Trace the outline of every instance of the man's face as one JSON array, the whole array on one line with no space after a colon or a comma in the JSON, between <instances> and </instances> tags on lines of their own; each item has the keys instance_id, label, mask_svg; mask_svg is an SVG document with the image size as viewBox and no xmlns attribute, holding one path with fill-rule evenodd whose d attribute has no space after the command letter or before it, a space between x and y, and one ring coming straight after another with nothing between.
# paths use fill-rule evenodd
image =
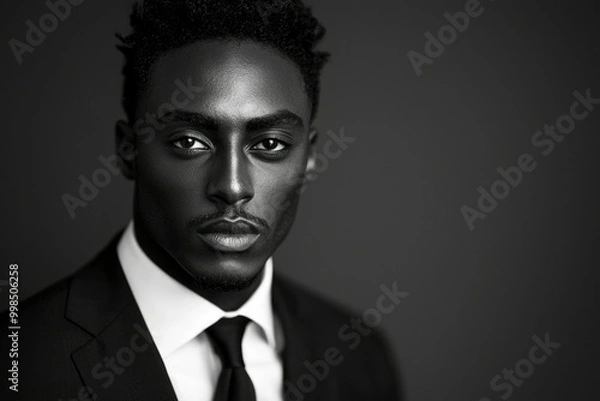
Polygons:
<instances>
[{"instance_id":1,"label":"man's face","mask_svg":"<svg viewBox=\"0 0 600 401\"><path fill-rule=\"evenodd\" d=\"M261 273L263 265L287 235L295 217L302 178L314 163L314 138L310 131L310 104L299 68L276 50L250 41L212 41L199 42L172 51L155 62L147 89L139 100L136 120L143 119L145 123L133 129L137 156L131 163L136 190L135 203L136 223L205 289L233 289L245 287ZM153 127L155 134L144 138L141 127ZM164 116L154 122L152 115Z\"/></svg>"}]
</instances>

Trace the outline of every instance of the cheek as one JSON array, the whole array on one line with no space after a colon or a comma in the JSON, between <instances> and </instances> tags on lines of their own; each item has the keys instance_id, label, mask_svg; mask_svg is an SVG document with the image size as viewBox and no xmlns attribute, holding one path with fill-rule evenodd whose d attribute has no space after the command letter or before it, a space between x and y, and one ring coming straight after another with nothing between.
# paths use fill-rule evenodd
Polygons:
<instances>
[{"instance_id":1,"label":"cheek","mask_svg":"<svg viewBox=\"0 0 600 401\"><path fill-rule=\"evenodd\" d=\"M289 186L279 192L279 197L273 199L273 201L270 206L274 215L272 235L274 248L277 248L286 237L292 226L296 216L301 190L297 184L292 186Z\"/></svg>"},{"instance_id":2,"label":"cheek","mask_svg":"<svg viewBox=\"0 0 600 401\"><path fill-rule=\"evenodd\" d=\"M137 169L138 175L136 182L140 207L142 213L164 225L165 229L172 226L174 221L182 224L192 215L197 212L197 206L202 198L202 177L193 168L192 163L175 163L164 156L152 154L156 152L140 152Z\"/></svg>"},{"instance_id":3,"label":"cheek","mask_svg":"<svg viewBox=\"0 0 600 401\"><path fill-rule=\"evenodd\" d=\"M293 207L303 189L302 185L305 169L301 163L286 167L282 167L276 170L275 174L270 174L266 173L262 175L262 183L261 198L257 199L262 212L261 215L265 216L268 221L273 224L277 224L284 218L289 209Z\"/></svg>"}]
</instances>

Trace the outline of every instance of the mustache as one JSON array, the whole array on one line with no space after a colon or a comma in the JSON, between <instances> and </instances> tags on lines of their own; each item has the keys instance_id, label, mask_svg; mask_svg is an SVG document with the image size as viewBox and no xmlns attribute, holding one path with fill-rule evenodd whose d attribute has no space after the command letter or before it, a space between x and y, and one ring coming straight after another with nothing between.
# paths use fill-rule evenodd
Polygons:
<instances>
[{"instance_id":1,"label":"mustache","mask_svg":"<svg viewBox=\"0 0 600 401\"><path fill-rule=\"evenodd\" d=\"M248 213L241 209L239 210L225 210L217 211L213 213L203 215L195 217L189 221L188 226L190 228L197 228L209 221L220 219L227 219L234 220L238 218L242 218L247 220L255 224L260 227L265 231L269 230L270 226L268 222L264 219L258 217Z\"/></svg>"}]
</instances>

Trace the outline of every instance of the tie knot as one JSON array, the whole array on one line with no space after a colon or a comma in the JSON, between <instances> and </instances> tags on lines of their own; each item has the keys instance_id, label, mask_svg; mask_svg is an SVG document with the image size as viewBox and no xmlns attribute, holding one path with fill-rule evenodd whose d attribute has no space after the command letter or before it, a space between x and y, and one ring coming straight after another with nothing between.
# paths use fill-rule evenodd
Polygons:
<instances>
[{"instance_id":1,"label":"tie knot","mask_svg":"<svg viewBox=\"0 0 600 401\"><path fill-rule=\"evenodd\" d=\"M238 316L233 318L223 318L218 321L207 329L206 332L222 362L224 368L244 367L241 344L245 329L249 321L248 317Z\"/></svg>"}]
</instances>

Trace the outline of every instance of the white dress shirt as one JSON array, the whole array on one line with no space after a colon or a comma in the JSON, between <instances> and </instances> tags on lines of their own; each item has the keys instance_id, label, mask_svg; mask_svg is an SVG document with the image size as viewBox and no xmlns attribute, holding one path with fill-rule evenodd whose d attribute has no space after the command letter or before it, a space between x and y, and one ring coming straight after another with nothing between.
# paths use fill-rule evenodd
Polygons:
<instances>
[{"instance_id":1,"label":"white dress shirt","mask_svg":"<svg viewBox=\"0 0 600 401\"><path fill-rule=\"evenodd\" d=\"M223 317L245 316L250 319L242 341L242 352L247 371L255 388L257 401L283 401L283 367L281 357L283 338L280 325L273 313L271 295L273 264L272 257L267 260L261 283L245 304L235 311L226 312L172 278L152 262L139 245L135 237L132 220L126 229L118 245L117 252L126 278L166 368L169 377L179 401L211 401L213 396L221 369L220 359L213 349L204 330Z\"/></svg>"}]
</instances>

